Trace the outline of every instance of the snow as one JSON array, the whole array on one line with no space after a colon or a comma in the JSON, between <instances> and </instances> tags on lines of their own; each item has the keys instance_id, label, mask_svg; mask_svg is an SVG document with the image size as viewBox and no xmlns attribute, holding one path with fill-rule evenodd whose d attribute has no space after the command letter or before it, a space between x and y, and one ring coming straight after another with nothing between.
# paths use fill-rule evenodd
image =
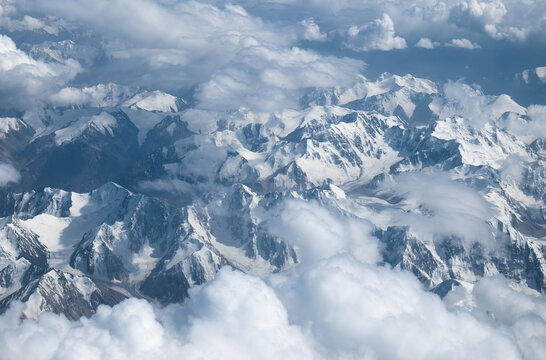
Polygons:
<instances>
[{"instance_id":1,"label":"snow","mask_svg":"<svg viewBox=\"0 0 546 360\"><path fill-rule=\"evenodd\" d=\"M434 94L438 92L436 86L432 81L425 79L417 78L409 74L402 77L395 75L393 76L396 84L402 87L405 87L415 92L430 94Z\"/></svg>"},{"instance_id":2,"label":"snow","mask_svg":"<svg viewBox=\"0 0 546 360\"><path fill-rule=\"evenodd\" d=\"M358 82L352 87L348 89L341 91L338 97L338 104L343 105L356 100L365 98L368 94L370 84L368 80L364 76L360 76Z\"/></svg>"},{"instance_id":3,"label":"snow","mask_svg":"<svg viewBox=\"0 0 546 360\"><path fill-rule=\"evenodd\" d=\"M149 131L155 127L159 123L165 118L165 114L149 112L150 111L141 110L137 108L132 107L130 108L124 108L123 110L128 116L133 124L137 127L138 131L138 139L139 145L143 144Z\"/></svg>"},{"instance_id":4,"label":"snow","mask_svg":"<svg viewBox=\"0 0 546 360\"><path fill-rule=\"evenodd\" d=\"M155 91L142 93L135 96L129 100L122 105L134 109L140 109L148 111L171 112L178 112L178 107L176 102L177 98L169 94L161 92L162 91Z\"/></svg>"},{"instance_id":5,"label":"snow","mask_svg":"<svg viewBox=\"0 0 546 360\"><path fill-rule=\"evenodd\" d=\"M411 75L401 76L393 75L385 73L379 77L377 81L373 82L368 82L366 97L371 97L387 93L387 92L395 90L397 86L413 92L420 93L433 94L437 93L436 85L429 80L416 78Z\"/></svg>"},{"instance_id":6,"label":"snow","mask_svg":"<svg viewBox=\"0 0 546 360\"><path fill-rule=\"evenodd\" d=\"M0 139L5 138L7 133L11 131L15 131L19 130L21 125L20 121L16 118L8 117L3 117L5 118L0 118Z\"/></svg>"},{"instance_id":7,"label":"snow","mask_svg":"<svg viewBox=\"0 0 546 360\"><path fill-rule=\"evenodd\" d=\"M259 256L255 259L252 259L245 255L245 251L240 248L229 246L219 242L215 242L214 245L217 250L232 264L246 273L258 276L264 278L270 274L274 268L269 263Z\"/></svg>"},{"instance_id":8,"label":"snow","mask_svg":"<svg viewBox=\"0 0 546 360\"><path fill-rule=\"evenodd\" d=\"M39 292L34 292L28 299L25 303L25 307L24 314L26 318L38 318L38 316L43 310L41 309L41 305L43 301L43 299Z\"/></svg>"},{"instance_id":9,"label":"snow","mask_svg":"<svg viewBox=\"0 0 546 360\"><path fill-rule=\"evenodd\" d=\"M360 78L356 85L351 88L336 91L339 105L344 105L357 100L366 100L376 102L377 103L371 107L380 109L387 115L392 115L398 107L402 108L408 117L412 116L416 107L411 98L417 93L430 95L439 93L434 82L424 79L416 78L411 75L400 76L384 73L375 81L370 81L363 77Z\"/></svg>"},{"instance_id":10,"label":"snow","mask_svg":"<svg viewBox=\"0 0 546 360\"><path fill-rule=\"evenodd\" d=\"M497 119L501 117L504 113L509 112L515 113L520 115L524 115L527 113L526 109L518 104L509 96L504 93L496 98L494 102L489 105L489 110L493 119Z\"/></svg>"},{"instance_id":11,"label":"snow","mask_svg":"<svg viewBox=\"0 0 546 360\"><path fill-rule=\"evenodd\" d=\"M84 109L67 109L59 112L52 109L34 110L30 110L26 111L23 117L23 121L31 127L35 132L32 138L32 140L49 135L60 129L68 127L84 117L90 117L101 114L101 110L96 108L86 108Z\"/></svg>"},{"instance_id":12,"label":"snow","mask_svg":"<svg viewBox=\"0 0 546 360\"><path fill-rule=\"evenodd\" d=\"M104 135L108 134L113 137L113 130L117 125L117 120L110 114L106 112L103 112L98 115L87 117L83 117L66 127L62 129L55 131L55 141L58 146L74 141L78 137L87 129L92 128Z\"/></svg>"},{"instance_id":13,"label":"snow","mask_svg":"<svg viewBox=\"0 0 546 360\"><path fill-rule=\"evenodd\" d=\"M76 193L71 193L71 206L69 210L72 217L82 216L82 210L85 206L89 204L90 198L90 194L88 193L82 193L84 194Z\"/></svg>"},{"instance_id":14,"label":"snow","mask_svg":"<svg viewBox=\"0 0 546 360\"><path fill-rule=\"evenodd\" d=\"M76 288L80 294L82 294L85 300L89 301L91 296L93 292L97 290L97 288L93 281L88 278L84 276L73 276L72 279L72 283Z\"/></svg>"},{"instance_id":15,"label":"snow","mask_svg":"<svg viewBox=\"0 0 546 360\"><path fill-rule=\"evenodd\" d=\"M460 144L459 149L462 159L465 164L477 166L484 165L488 165L495 169L500 169L505 159L511 154L525 154L525 146L522 142L512 139L506 132L497 131L493 124L488 123L480 130L473 129L460 117L453 117L437 122L436 127L431 136L445 140L455 140ZM499 112L507 109L503 107Z\"/></svg>"},{"instance_id":16,"label":"snow","mask_svg":"<svg viewBox=\"0 0 546 360\"><path fill-rule=\"evenodd\" d=\"M350 114L355 111L341 107L335 106L314 106L305 111L303 119L299 125L300 128L315 120L318 120L322 122L325 122L332 117L339 117Z\"/></svg>"},{"instance_id":17,"label":"snow","mask_svg":"<svg viewBox=\"0 0 546 360\"><path fill-rule=\"evenodd\" d=\"M59 217L45 213L36 216L32 218L20 221L22 226L39 236L39 241L47 247L50 253L50 264L60 270L74 274L79 274L79 271L69 266L70 257L76 245L82 238L85 233L102 222L102 218L101 214L104 210L104 207L92 201L90 193L71 193L71 206L69 210L70 216L66 217Z\"/></svg>"},{"instance_id":18,"label":"snow","mask_svg":"<svg viewBox=\"0 0 546 360\"><path fill-rule=\"evenodd\" d=\"M64 230L70 225L71 219L57 217L47 214L41 214L30 219L20 221L24 226L39 236L40 242L46 246L51 251L56 252L65 249L65 245L61 241L61 236Z\"/></svg>"},{"instance_id":19,"label":"snow","mask_svg":"<svg viewBox=\"0 0 546 360\"><path fill-rule=\"evenodd\" d=\"M346 199L346 195L344 191L340 188L332 184L329 185L330 190L335 196L337 198L342 199Z\"/></svg>"}]
</instances>

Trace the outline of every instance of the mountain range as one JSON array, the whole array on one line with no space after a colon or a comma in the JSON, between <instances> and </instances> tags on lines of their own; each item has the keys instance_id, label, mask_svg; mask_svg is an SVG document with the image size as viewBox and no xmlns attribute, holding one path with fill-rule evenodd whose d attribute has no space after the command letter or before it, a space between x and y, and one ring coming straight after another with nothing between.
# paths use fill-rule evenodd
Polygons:
<instances>
[{"instance_id":1,"label":"mountain range","mask_svg":"<svg viewBox=\"0 0 546 360\"><path fill-rule=\"evenodd\" d=\"M240 107L219 117L215 112L194 106L193 102L159 91L142 91L113 84L85 88L90 100L81 106L48 106L22 113L8 111L0 119L0 155L21 173L21 181L9 183L0 190L0 311L5 311L13 301L23 301L28 318L49 310L76 319L94 314L100 304L114 305L131 296L166 304L184 301L190 288L213 279L221 267L228 266L261 277L288 270L302 260L298 248L283 229L290 206L303 202L319 205L336 217L369 224L380 245L384 264L413 272L426 289L443 296L457 286L470 287L482 277L499 273L538 292L546 292L546 140L533 132L535 107L522 107L507 95L489 96L459 82L441 86L429 80L385 73L373 81L362 76L349 88L310 89L299 100L302 109L267 114Z\"/></svg>"}]
</instances>

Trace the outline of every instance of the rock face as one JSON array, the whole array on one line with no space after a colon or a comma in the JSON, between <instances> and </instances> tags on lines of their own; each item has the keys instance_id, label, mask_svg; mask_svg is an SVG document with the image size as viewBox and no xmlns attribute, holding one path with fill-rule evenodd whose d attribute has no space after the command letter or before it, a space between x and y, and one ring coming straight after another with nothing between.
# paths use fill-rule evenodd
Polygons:
<instances>
[{"instance_id":1,"label":"rock face","mask_svg":"<svg viewBox=\"0 0 546 360\"><path fill-rule=\"evenodd\" d=\"M427 288L442 296L462 282L474 282L483 276L499 273L544 293L545 289L546 261L546 144L544 139L527 139L511 132L512 122L528 122L524 109L507 97L484 98L481 113L475 116L453 106L436 85L426 80L385 74L373 83L363 78L354 88L312 91L300 100L303 110L288 114L255 114L243 109L229 113L206 121L195 122L184 101L162 92L124 93L111 87L109 101L77 109L49 108L31 116L0 118L0 156L22 173L21 182L5 186L0 199L0 312L16 299L26 303L26 317L50 310L74 318L91 315L100 304L115 304L132 295L165 303L178 302L187 297L189 288L212 279L223 265L261 276L289 268L299 261L297 251L275 228L284 225L276 218L287 200L311 201L338 215L369 220L374 226L373 235L380 240L384 263L413 272Z\"/></svg>"}]
</instances>

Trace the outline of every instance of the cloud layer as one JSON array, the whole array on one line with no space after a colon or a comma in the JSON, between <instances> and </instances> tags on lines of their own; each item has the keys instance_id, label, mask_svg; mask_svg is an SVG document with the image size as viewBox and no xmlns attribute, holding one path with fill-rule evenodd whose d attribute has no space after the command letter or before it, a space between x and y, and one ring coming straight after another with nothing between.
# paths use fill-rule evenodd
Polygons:
<instances>
[{"instance_id":1,"label":"cloud layer","mask_svg":"<svg viewBox=\"0 0 546 360\"><path fill-rule=\"evenodd\" d=\"M221 110L244 107L263 112L296 107L297 101L292 100L303 88L331 86L334 78L339 86L345 86L363 71L363 62L332 55L336 48L348 48L357 52L408 50L410 44L427 49L446 47L467 50L489 49L507 41L532 47L544 46L541 35L545 27L545 0L523 2L512 0L462 1L356 1L348 0L336 2L295 0L265 3L249 0L235 2L219 1L155 1L151 0L77 1L54 0L46 2L33 0L14 1L2 0L0 6L1 30L15 34L23 43L26 37L19 34L31 31L37 33L26 46L33 47L33 56L16 48L3 37L2 54L4 64L22 61L17 68L0 68L2 107L9 106L24 109L40 101L68 104L67 92L59 93L66 84L73 89L111 83L188 95L196 95L203 108ZM65 41L75 41L82 58L77 58ZM71 97L75 101L82 101L81 97ZM529 64L535 68L545 64ZM58 94L65 95L60 102ZM309 50L318 48L326 52Z\"/></svg>"},{"instance_id":2,"label":"cloud layer","mask_svg":"<svg viewBox=\"0 0 546 360\"><path fill-rule=\"evenodd\" d=\"M83 70L77 61L69 59L62 63L48 63L35 60L22 51L17 49L16 45L10 37L0 34L0 108L9 108L24 109L29 106L40 102L47 99L48 94L59 89Z\"/></svg>"},{"instance_id":3,"label":"cloud layer","mask_svg":"<svg viewBox=\"0 0 546 360\"><path fill-rule=\"evenodd\" d=\"M424 291L418 280L411 273L376 265L377 244L364 225L351 225L352 220L341 215L332 215L315 203L293 203L287 207L289 212L297 208L309 222L295 222L290 218L280 219L294 232L294 244L313 241L315 233L327 229L322 240L313 242L313 248L300 246L304 261L288 273L273 275L264 280L226 268L222 269L214 280L190 290L190 299L183 304L171 305L165 308L156 307L143 300L129 299L114 307L101 306L92 318L71 322L62 316L45 313L37 319L19 320L23 305L15 303L9 311L0 317L0 343L5 359L175 359L182 355L189 359L215 358L238 359L322 359L345 358L388 359L541 359L546 338L546 303L543 295L513 288L509 282L501 277L483 279L473 287L458 287L442 301L437 295ZM361 230L361 244L357 249L347 241L346 235ZM363 248L374 257L365 257L361 262ZM317 216L325 216L325 224L319 225Z\"/></svg>"}]
</instances>

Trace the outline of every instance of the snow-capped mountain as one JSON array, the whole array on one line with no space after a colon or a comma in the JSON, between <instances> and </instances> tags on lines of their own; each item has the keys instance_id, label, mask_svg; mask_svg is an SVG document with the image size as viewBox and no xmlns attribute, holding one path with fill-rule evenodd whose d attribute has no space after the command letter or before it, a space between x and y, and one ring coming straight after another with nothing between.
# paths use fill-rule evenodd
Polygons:
<instances>
[{"instance_id":1,"label":"snow-capped mountain","mask_svg":"<svg viewBox=\"0 0 546 360\"><path fill-rule=\"evenodd\" d=\"M100 304L115 304L128 297L141 297L165 303L183 301L190 287L210 281L223 265L261 276L288 269L299 261L298 252L275 227L284 226L278 221L288 201L313 201L341 216L370 221L381 245L384 261L394 267L412 271L427 288L443 296L457 284L477 282L481 277L498 273L543 293L545 284L545 139L515 133L517 125L534 121L526 110L506 95L490 98L461 85L480 111L462 107L449 88L441 89L429 80L385 74L374 82L361 77L354 87L311 91L302 98L303 110L269 114L242 109L219 116L210 111L187 108L186 101L161 92L137 92L111 85L86 91L93 100L78 107L49 107L20 116L0 119L0 148L5 159L22 173L22 181L7 186L2 196L0 302L3 311L16 299L26 303L25 315L32 317L43 311L61 312L72 318L91 315Z\"/></svg>"},{"instance_id":2,"label":"snow-capped mountain","mask_svg":"<svg viewBox=\"0 0 546 360\"><path fill-rule=\"evenodd\" d=\"M101 303L114 304L130 296L144 297L166 302L180 301L186 298L188 287L211 280L222 265L229 265L249 273L264 274L282 269L296 262L297 258L293 249L280 240L266 233L254 213L261 199L244 185L238 185L206 204L195 204L182 208L168 206L152 198L135 194L113 183L108 183L89 193L78 193L46 188L42 191L20 194L10 194L4 201L2 232L2 305L4 309L12 300L22 300L28 304L27 314L31 316L42 311L62 312L73 318L91 314Z\"/></svg>"}]
</instances>

